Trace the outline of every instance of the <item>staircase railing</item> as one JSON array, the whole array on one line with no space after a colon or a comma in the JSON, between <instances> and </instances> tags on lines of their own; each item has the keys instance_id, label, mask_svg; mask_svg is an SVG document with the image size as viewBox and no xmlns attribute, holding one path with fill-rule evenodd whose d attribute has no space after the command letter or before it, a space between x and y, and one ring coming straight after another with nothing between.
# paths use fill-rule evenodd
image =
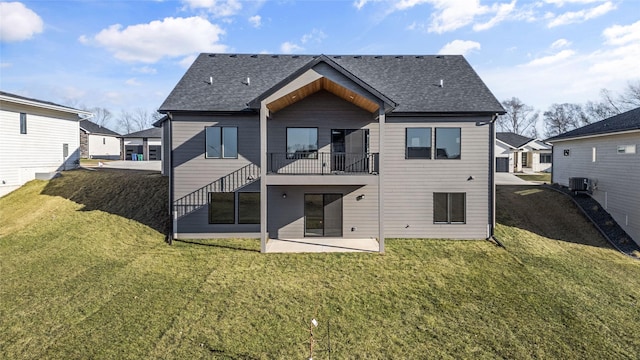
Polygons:
<instances>
[{"instance_id":1,"label":"staircase railing","mask_svg":"<svg viewBox=\"0 0 640 360\"><path fill-rule=\"evenodd\" d=\"M210 183L174 201L173 206L173 210L177 212L178 218L185 216L207 205L209 201L208 194L212 192L233 192L246 186L256 181L260 178L260 167L255 164L251 163Z\"/></svg>"}]
</instances>

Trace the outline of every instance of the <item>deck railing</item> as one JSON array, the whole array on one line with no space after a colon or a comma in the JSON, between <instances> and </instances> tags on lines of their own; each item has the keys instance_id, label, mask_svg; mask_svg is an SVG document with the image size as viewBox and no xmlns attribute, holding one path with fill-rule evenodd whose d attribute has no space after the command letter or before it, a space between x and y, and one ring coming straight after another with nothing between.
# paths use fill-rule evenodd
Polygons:
<instances>
[{"instance_id":1,"label":"deck railing","mask_svg":"<svg viewBox=\"0 0 640 360\"><path fill-rule=\"evenodd\" d=\"M256 181L260 178L260 167L251 163L204 186L174 201L173 208L177 213L178 217L184 216L199 209L208 204L209 200L209 193L214 192L233 192Z\"/></svg>"},{"instance_id":2,"label":"deck railing","mask_svg":"<svg viewBox=\"0 0 640 360\"><path fill-rule=\"evenodd\" d=\"M267 172L273 174L306 175L339 175L370 174L374 175L378 173L378 153L340 153L318 152L299 152L295 153L267 153L268 166Z\"/></svg>"}]
</instances>

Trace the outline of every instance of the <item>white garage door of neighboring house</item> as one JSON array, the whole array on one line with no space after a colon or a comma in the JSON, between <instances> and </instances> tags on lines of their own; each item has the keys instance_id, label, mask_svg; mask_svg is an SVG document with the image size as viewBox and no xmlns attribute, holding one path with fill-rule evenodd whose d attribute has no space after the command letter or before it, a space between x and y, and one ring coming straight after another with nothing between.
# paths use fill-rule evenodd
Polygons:
<instances>
[{"instance_id":1,"label":"white garage door of neighboring house","mask_svg":"<svg viewBox=\"0 0 640 360\"><path fill-rule=\"evenodd\" d=\"M496 172L509 172L509 158L505 157L497 157L496 160Z\"/></svg>"}]
</instances>

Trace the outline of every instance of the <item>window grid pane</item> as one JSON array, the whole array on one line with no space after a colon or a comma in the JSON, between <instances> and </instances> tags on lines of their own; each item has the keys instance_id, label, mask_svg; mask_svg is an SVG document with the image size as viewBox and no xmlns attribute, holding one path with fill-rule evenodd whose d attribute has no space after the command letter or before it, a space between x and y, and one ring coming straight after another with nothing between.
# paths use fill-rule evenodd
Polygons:
<instances>
[{"instance_id":1,"label":"window grid pane","mask_svg":"<svg viewBox=\"0 0 640 360\"><path fill-rule=\"evenodd\" d=\"M287 128L287 142L286 146L287 158L317 158L318 142L318 128Z\"/></svg>"},{"instance_id":2,"label":"window grid pane","mask_svg":"<svg viewBox=\"0 0 640 360\"><path fill-rule=\"evenodd\" d=\"M222 141L223 147L223 158L237 158L238 152L237 129L236 127L223 127L222 129L223 133L223 137Z\"/></svg>"},{"instance_id":3,"label":"window grid pane","mask_svg":"<svg viewBox=\"0 0 640 360\"><path fill-rule=\"evenodd\" d=\"M431 128L406 128L406 159L414 158L431 159Z\"/></svg>"},{"instance_id":4,"label":"window grid pane","mask_svg":"<svg viewBox=\"0 0 640 360\"><path fill-rule=\"evenodd\" d=\"M221 132L221 127L207 127L205 132L206 140L206 158L220 158L222 153Z\"/></svg>"},{"instance_id":5,"label":"window grid pane","mask_svg":"<svg viewBox=\"0 0 640 360\"><path fill-rule=\"evenodd\" d=\"M461 128L436 128L436 159L461 159Z\"/></svg>"},{"instance_id":6,"label":"window grid pane","mask_svg":"<svg viewBox=\"0 0 640 360\"><path fill-rule=\"evenodd\" d=\"M433 210L434 218L434 223L448 223L448 198L447 193L433 193L434 203Z\"/></svg>"},{"instance_id":7,"label":"window grid pane","mask_svg":"<svg viewBox=\"0 0 640 360\"><path fill-rule=\"evenodd\" d=\"M213 193L209 193L209 224L235 224L235 193L229 192L215 192Z\"/></svg>"},{"instance_id":8,"label":"window grid pane","mask_svg":"<svg viewBox=\"0 0 640 360\"><path fill-rule=\"evenodd\" d=\"M465 218L465 193L449 193L450 205L450 223L465 223L466 219Z\"/></svg>"},{"instance_id":9,"label":"window grid pane","mask_svg":"<svg viewBox=\"0 0 640 360\"><path fill-rule=\"evenodd\" d=\"M238 193L238 224L260 224L260 193L254 192L247 192L245 193Z\"/></svg>"},{"instance_id":10,"label":"window grid pane","mask_svg":"<svg viewBox=\"0 0 640 360\"><path fill-rule=\"evenodd\" d=\"M27 134L27 118L26 113L20 113L20 134Z\"/></svg>"}]
</instances>

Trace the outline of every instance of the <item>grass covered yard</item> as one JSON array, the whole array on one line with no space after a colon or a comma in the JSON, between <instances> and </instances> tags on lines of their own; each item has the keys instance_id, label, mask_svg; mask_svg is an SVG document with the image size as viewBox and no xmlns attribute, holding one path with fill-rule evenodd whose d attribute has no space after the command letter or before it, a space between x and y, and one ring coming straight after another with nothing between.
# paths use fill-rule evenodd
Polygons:
<instances>
[{"instance_id":1,"label":"grass covered yard","mask_svg":"<svg viewBox=\"0 0 640 360\"><path fill-rule=\"evenodd\" d=\"M0 353L0 358L16 359L69 358L266 359L307 359L309 319L318 318L314 359L327 359L330 339L331 358L489 358L636 359L640 346L640 262L614 252L561 194L532 187L501 187L498 192L499 212L498 236L506 250L484 241L387 240L387 254L260 254L258 240L232 240L163 243L163 239L166 180L152 173L103 170L69 172L49 182L34 181L0 200ZM542 203L538 216L527 216Z\"/></svg>"},{"instance_id":2,"label":"grass covered yard","mask_svg":"<svg viewBox=\"0 0 640 360\"><path fill-rule=\"evenodd\" d=\"M535 181L542 182L551 183L551 174L549 173L526 174L518 174L516 173L515 175L520 178L527 181Z\"/></svg>"}]
</instances>

